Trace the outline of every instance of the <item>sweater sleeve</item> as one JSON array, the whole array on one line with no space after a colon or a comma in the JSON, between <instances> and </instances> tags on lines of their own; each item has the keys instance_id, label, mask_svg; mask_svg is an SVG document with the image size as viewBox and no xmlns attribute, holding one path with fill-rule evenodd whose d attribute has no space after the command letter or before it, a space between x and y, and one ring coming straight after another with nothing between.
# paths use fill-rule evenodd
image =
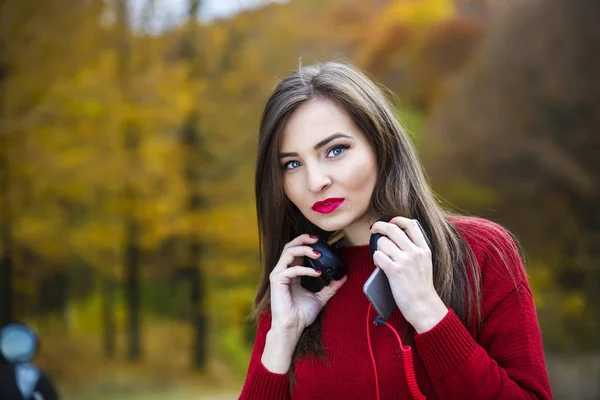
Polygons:
<instances>
[{"instance_id":1,"label":"sweater sleeve","mask_svg":"<svg viewBox=\"0 0 600 400\"><path fill-rule=\"evenodd\" d=\"M420 356L430 376L438 399L551 399L551 393L545 365L541 336L531 293L525 283L521 283L517 289L506 297L487 320L480 337L480 345L475 341L455 313L451 309L441 322L429 331L415 336L415 342Z\"/></svg>"},{"instance_id":2,"label":"sweater sleeve","mask_svg":"<svg viewBox=\"0 0 600 400\"><path fill-rule=\"evenodd\" d=\"M496 231L494 240L500 249L500 253L485 251L482 274L482 288L484 323L477 342L452 309L432 330L414 336L416 349L431 379L437 397L441 399L551 399L552 395L545 365L542 339L533 298L524 270L513 241L503 232ZM499 257L508 261L508 271L498 261Z\"/></svg>"},{"instance_id":3,"label":"sweater sleeve","mask_svg":"<svg viewBox=\"0 0 600 400\"><path fill-rule=\"evenodd\" d=\"M270 331L270 314L266 312L259 317L256 336L251 357L245 382L239 400L260 400L264 399L281 400L289 400L289 380L287 374L278 374L268 371L261 362L261 358L264 350L267 333Z\"/></svg>"}]
</instances>

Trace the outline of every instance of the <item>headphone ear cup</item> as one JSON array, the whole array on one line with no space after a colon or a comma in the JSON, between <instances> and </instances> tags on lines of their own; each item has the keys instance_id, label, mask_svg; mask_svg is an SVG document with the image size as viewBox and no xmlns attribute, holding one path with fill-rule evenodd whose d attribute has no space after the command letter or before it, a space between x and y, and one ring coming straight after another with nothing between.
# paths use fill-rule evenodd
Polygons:
<instances>
[{"instance_id":1,"label":"headphone ear cup","mask_svg":"<svg viewBox=\"0 0 600 400\"><path fill-rule=\"evenodd\" d=\"M340 259L323 240L319 239L318 242L310 245L309 246L320 253L322 255L318 259L314 259L307 257L312 268L323 272L322 276L326 281L327 285L331 279L336 280L340 280L346 273L344 266Z\"/></svg>"},{"instance_id":2,"label":"headphone ear cup","mask_svg":"<svg viewBox=\"0 0 600 400\"><path fill-rule=\"evenodd\" d=\"M369 245L371 256L372 259L374 254L374 253L377 249L377 241L384 235L377 233L373 233L370 238ZM416 220L419 227L430 250L433 251L433 249L431 241L429 237L418 220ZM382 218L378 221L388 222L389 220L385 218Z\"/></svg>"},{"instance_id":3,"label":"headphone ear cup","mask_svg":"<svg viewBox=\"0 0 600 400\"><path fill-rule=\"evenodd\" d=\"M300 278L302 287L313 293L317 293L318 292L324 287L327 285L322 277L301 276Z\"/></svg>"},{"instance_id":4,"label":"headphone ear cup","mask_svg":"<svg viewBox=\"0 0 600 400\"><path fill-rule=\"evenodd\" d=\"M371 256L372 259L374 255L374 253L377 249L377 242L380 238L385 236L379 233L375 233L371 235L369 243L369 247Z\"/></svg>"},{"instance_id":5,"label":"headphone ear cup","mask_svg":"<svg viewBox=\"0 0 600 400\"><path fill-rule=\"evenodd\" d=\"M374 253L377 249L377 241L385 235L383 235L379 233L375 233L371 235L369 243L371 258L373 258ZM378 220L378 222L388 222L392 218L383 217Z\"/></svg>"}]
</instances>

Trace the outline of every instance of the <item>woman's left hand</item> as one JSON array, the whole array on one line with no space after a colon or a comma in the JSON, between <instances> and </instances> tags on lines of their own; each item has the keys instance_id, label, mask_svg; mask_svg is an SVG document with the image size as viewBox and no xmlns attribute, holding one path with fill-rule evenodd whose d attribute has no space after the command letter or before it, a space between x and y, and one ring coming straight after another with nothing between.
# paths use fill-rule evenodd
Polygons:
<instances>
[{"instance_id":1,"label":"woman's left hand","mask_svg":"<svg viewBox=\"0 0 600 400\"><path fill-rule=\"evenodd\" d=\"M417 333L422 333L431 329L444 318L448 310L434 288L433 282L432 259L431 251L428 246L417 221L402 217L395 217L387 223L379 221L372 225L370 233L379 233L385 236L378 240L378 250L374 253L373 260L376 265L382 269L388 278L395 301L404 317L415 329Z\"/></svg>"}]
</instances>

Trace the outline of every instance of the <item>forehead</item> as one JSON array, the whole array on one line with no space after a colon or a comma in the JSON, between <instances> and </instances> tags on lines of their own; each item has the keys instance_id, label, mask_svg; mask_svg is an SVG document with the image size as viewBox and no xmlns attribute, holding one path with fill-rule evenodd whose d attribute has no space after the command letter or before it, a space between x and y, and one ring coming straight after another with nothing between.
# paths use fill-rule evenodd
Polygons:
<instances>
[{"instance_id":1,"label":"forehead","mask_svg":"<svg viewBox=\"0 0 600 400\"><path fill-rule=\"evenodd\" d=\"M349 115L340 107L332 101L324 99L307 101L293 112L288 121L281 135L279 143L279 147L281 152L293 151L302 147L311 147L324 138L338 132L346 134L360 141L362 135L360 131L353 122Z\"/></svg>"}]
</instances>

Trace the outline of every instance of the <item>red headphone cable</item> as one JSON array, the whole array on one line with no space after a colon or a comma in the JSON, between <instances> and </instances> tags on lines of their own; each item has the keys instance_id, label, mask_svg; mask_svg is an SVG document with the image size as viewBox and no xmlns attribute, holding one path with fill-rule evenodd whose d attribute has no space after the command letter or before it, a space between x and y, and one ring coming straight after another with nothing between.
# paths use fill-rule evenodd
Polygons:
<instances>
[{"instance_id":1,"label":"red headphone cable","mask_svg":"<svg viewBox=\"0 0 600 400\"><path fill-rule=\"evenodd\" d=\"M405 374L410 392L415 400L425 400L426 398L419 389L415 373L412 355L412 351L410 346L404 346L399 335L393 327L386 321L380 317L378 315L373 322L374 324L387 326L395 335L399 344L401 350ZM380 400L380 393L377 370L375 359L371 343L370 332L370 316L372 307L370 303L367 314L367 333L368 345L375 375L375 379L377 399Z\"/></svg>"}]
</instances>

